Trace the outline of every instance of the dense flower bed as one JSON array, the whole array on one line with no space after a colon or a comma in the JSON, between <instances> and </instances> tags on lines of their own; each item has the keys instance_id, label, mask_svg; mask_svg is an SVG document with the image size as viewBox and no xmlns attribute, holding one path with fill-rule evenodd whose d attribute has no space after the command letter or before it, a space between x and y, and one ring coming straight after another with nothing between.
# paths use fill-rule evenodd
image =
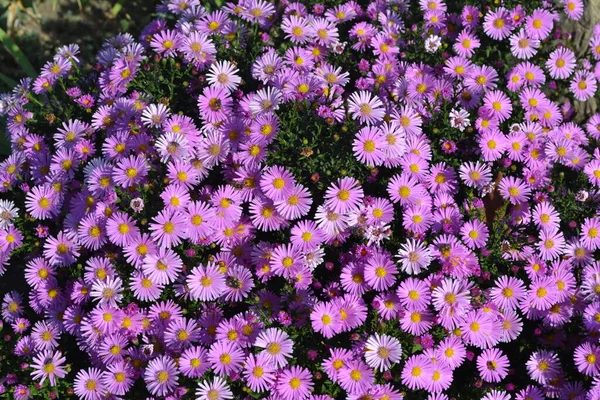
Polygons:
<instances>
[{"instance_id":1,"label":"dense flower bed","mask_svg":"<svg viewBox=\"0 0 600 400\"><path fill-rule=\"evenodd\" d=\"M595 259L599 250L600 115L577 116L572 103L597 96L600 77L600 26L596 26L584 56L577 55L558 19L583 17L582 0L563 0L556 10L550 2L463 5L458 2L381 0L362 5L352 2L270 3L254 0L207 9L197 0L168 0L138 39L124 33L106 42L90 70L74 45L62 47L34 81L27 79L0 100L0 113L6 116L12 153L0 166L0 243L3 333L0 396L17 400L74 396L84 400L164 398L173 399L383 400L414 399L600 399L600 264Z\"/></svg>"}]
</instances>

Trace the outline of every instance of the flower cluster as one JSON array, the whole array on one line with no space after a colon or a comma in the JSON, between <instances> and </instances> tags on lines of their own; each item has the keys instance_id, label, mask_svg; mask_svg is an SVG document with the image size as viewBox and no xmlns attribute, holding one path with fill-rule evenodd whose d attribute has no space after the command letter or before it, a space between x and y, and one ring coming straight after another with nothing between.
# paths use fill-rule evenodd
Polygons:
<instances>
[{"instance_id":1,"label":"flower cluster","mask_svg":"<svg viewBox=\"0 0 600 400\"><path fill-rule=\"evenodd\" d=\"M202 6L199 0L166 0L138 39L126 33L106 41L91 69L84 64L75 45L62 47L35 80L24 79L12 93L0 96L0 113L6 117L12 152L0 165L0 274L8 284L0 305L10 350L0 355L14 369L0 377L0 391L20 400L71 393L84 400L135 398L169 399L398 400L403 398L508 400L600 399L600 264L595 260L600 246L600 115L576 115L571 99L584 102L596 96L600 70L600 26L594 27L586 57L578 57L568 34L560 31L560 18L580 19L584 13L582 0L564 0L558 10L545 1L511 7L447 4L442 0L421 0L418 5L400 0L322 4L242 0L215 10Z\"/></svg>"}]
</instances>

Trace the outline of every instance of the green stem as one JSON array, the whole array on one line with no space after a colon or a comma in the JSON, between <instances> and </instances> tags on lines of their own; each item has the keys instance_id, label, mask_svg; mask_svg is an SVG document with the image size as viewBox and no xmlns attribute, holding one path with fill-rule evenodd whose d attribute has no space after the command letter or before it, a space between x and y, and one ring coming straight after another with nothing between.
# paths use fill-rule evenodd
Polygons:
<instances>
[{"instance_id":1,"label":"green stem","mask_svg":"<svg viewBox=\"0 0 600 400\"><path fill-rule=\"evenodd\" d=\"M34 96L30 93L29 94L28 92L27 97L30 101L32 101L41 107L44 107L44 104L43 104Z\"/></svg>"}]
</instances>

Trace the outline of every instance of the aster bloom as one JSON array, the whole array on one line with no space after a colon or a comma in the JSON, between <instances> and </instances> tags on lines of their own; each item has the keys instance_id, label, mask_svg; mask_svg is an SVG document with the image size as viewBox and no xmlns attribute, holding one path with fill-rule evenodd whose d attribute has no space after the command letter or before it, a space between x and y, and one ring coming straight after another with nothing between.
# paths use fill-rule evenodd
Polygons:
<instances>
[{"instance_id":1,"label":"aster bloom","mask_svg":"<svg viewBox=\"0 0 600 400\"><path fill-rule=\"evenodd\" d=\"M512 398L510 394L504 391L494 389L481 398L481 400L511 400Z\"/></svg>"},{"instance_id":2,"label":"aster bloom","mask_svg":"<svg viewBox=\"0 0 600 400\"><path fill-rule=\"evenodd\" d=\"M225 284L225 276L219 270L218 266L212 263L208 263L206 266L201 265L192 270L191 274L187 278L186 282L190 290L190 294L192 298L203 301L209 301L217 299L223 293Z\"/></svg>"},{"instance_id":3,"label":"aster bloom","mask_svg":"<svg viewBox=\"0 0 600 400\"><path fill-rule=\"evenodd\" d=\"M79 252L80 247L78 243L75 235L68 232L60 231L56 238L52 237L49 237L44 245L44 257L52 264L59 266L67 266L73 264L80 253Z\"/></svg>"},{"instance_id":4,"label":"aster bloom","mask_svg":"<svg viewBox=\"0 0 600 400\"><path fill-rule=\"evenodd\" d=\"M31 398L31 393L30 389L26 386L20 384L16 386L15 385L14 392L15 400L27 400Z\"/></svg>"},{"instance_id":5,"label":"aster bloom","mask_svg":"<svg viewBox=\"0 0 600 400\"><path fill-rule=\"evenodd\" d=\"M216 376L218 377L214 377L212 381L204 381L199 383L199 386L196 392L196 399L201 400L222 400L233 399L233 394L225 380L223 378Z\"/></svg>"},{"instance_id":6,"label":"aster bloom","mask_svg":"<svg viewBox=\"0 0 600 400\"><path fill-rule=\"evenodd\" d=\"M401 375L402 379L402 383L412 389L424 389L431 379L433 375L433 363L428 357L422 354L410 356L405 364Z\"/></svg>"},{"instance_id":7,"label":"aster bloom","mask_svg":"<svg viewBox=\"0 0 600 400\"><path fill-rule=\"evenodd\" d=\"M203 375L204 373L209 367L207 359L207 353L205 349L199 346L193 346L186 349L181 355L179 359L179 370L184 376L192 378L197 378Z\"/></svg>"},{"instance_id":8,"label":"aster bloom","mask_svg":"<svg viewBox=\"0 0 600 400\"><path fill-rule=\"evenodd\" d=\"M316 249L324 239L323 233L313 221L299 221L291 230L291 243L305 251Z\"/></svg>"},{"instance_id":9,"label":"aster bloom","mask_svg":"<svg viewBox=\"0 0 600 400\"><path fill-rule=\"evenodd\" d=\"M491 182L491 170L488 165L478 162L473 163L469 162L461 165L459 174L464 183L469 186L478 188L482 188Z\"/></svg>"},{"instance_id":10,"label":"aster bloom","mask_svg":"<svg viewBox=\"0 0 600 400\"><path fill-rule=\"evenodd\" d=\"M113 172L113 179L116 184L126 187L131 187L142 182L147 175L149 170L145 158L140 156L130 156L130 157L122 159L117 165Z\"/></svg>"},{"instance_id":11,"label":"aster bloom","mask_svg":"<svg viewBox=\"0 0 600 400\"><path fill-rule=\"evenodd\" d=\"M148 301L157 300L160 296L164 287L164 286L157 283L153 281L142 273L136 271L133 275L130 281L130 287L135 297L143 301Z\"/></svg>"},{"instance_id":12,"label":"aster bloom","mask_svg":"<svg viewBox=\"0 0 600 400\"><path fill-rule=\"evenodd\" d=\"M466 289L467 289L460 281L447 278L442 281L440 285L435 288L432 293L432 302L436 310L441 311L441 315L444 316L457 317L466 314L471 308L469 303L471 299Z\"/></svg>"},{"instance_id":13,"label":"aster bloom","mask_svg":"<svg viewBox=\"0 0 600 400\"><path fill-rule=\"evenodd\" d=\"M248 386L255 392L265 392L275 383L275 370L272 365L268 360L267 355L262 354L257 357L251 354L245 360L243 373Z\"/></svg>"},{"instance_id":14,"label":"aster bloom","mask_svg":"<svg viewBox=\"0 0 600 400\"><path fill-rule=\"evenodd\" d=\"M414 335L419 335L423 334L429 330L432 326L433 317L432 313L427 310L422 310L420 311L406 312L400 321L401 328L406 331Z\"/></svg>"},{"instance_id":15,"label":"aster bloom","mask_svg":"<svg viewBox=\"0 0 600 400\"><path fill-rule=\"evenodd\" d=\"M550 351L540 350L532 354L526 364L527 369L530 377L534 380L541 384L546 384L560 373L560 363L556 354Z\"/></svg>"},{"instance_id":16,"label":"aster bloom","mask_svg":"<svg viewBox=\"0 0 600 400\"><path fill-rule=\"evenodd\" d=\"M232 342L219 341L214 343L209 350L207 359L210 363L215 373L221 376L224 376L230 373L237 372L241 369L244 358L244 354L240 347L236 343Z\"/></svg>"},{"instance_id":17,"label":"aster bloom","mask_svg":"<svg viewBox=\"0 0 600 400\"><path fill-rule=\"evenodd\" d=\"M564 0L564 11L568 18L575 20L579 20L583 16L584 10L584 6L583 1L579 0Z\"/></svg>"},{"instance_id":18,"label":"aster bloom","mask_svg":"<svg viewBox=\"0 0 600 400\"><path fill-rule=\"evenodd\" d=\"M26 201L26 209L34 218L42 220L52 217L56 213L58 200L56 194L50 185L46 185L42 186L36 186L27 194Z\"/></svg>"},{"instance_id":19,"label":"aster bloom","mask_svg":"<svg viewBox=\"0 0 600 400\"><path fill-rule=\"evenodd\" d=\"M541 9L535 9L530 16L527 17L525 23L525 28L527 33L532 39L536 39L543 40L549 36L553 27L554 20L552 15L547 10Z\"/></svg>"},{"instance_id":20,"label":"aster bloom","mask_svg":"<svg viewBox=\"0 0 600 400\"><path fill-rule=\"evenodd\" d=\"M547 202L542 202L537 204L533 212L533 219L536 224L542 229L547 230L554 230L558 228L560 221L560 216L556 210L553 205Z\"/></svg>"},{"instance_id":21,"label":"aster bloom","mask_svg":"<svg viewBox=\"0 0 600 400\"><path fill-rule=\"evenodd\" d=\"M580 70L576 72L571 81L569 87L571 91L576 99L581 101L585 101L593 96L597 89L597 79L591 74L585 71Z\"/></svg>"},{"instance_id":22,"label":"aster bloom","mask_svg":"<svg viewBox=\"0 0 600 400\"><path fill-rule=\"evenodd\" d=\"M348 99L349 110L354 119L358 119L362 123L368 124L368 125L376 123L382 120L385 113L381 100L376 96L372 97L367 91L360 91L352 94Z\"/></svg>"},{"instance_id":23,"label":"aster bloom","mask_svg":"<svg viewBox=\"0 0 600 400\"><path fill-rule=\"evenodd\" d=\"M453 373L451 369L445 362L436 360L433 364L433 372L431 378L431 380L425 389L434 393L440 393L449 388L452 382L453 378Z\"/></svg>"},{"instance_id":24,"label":"aster bloom","mask_svg":"<svg viewBox=\"0 0 600 400\"><path fill-rule=\"evenodd\" d=\"M574 354L574 358L575 364L580 372L586 375L591 376L596 376L600 370L599 361L600 353L600 349L595 345L587 342L578 346L575 350Z\"/></svg>"},{"instance_id":25,"label":"aster bloom","mask_svg":"<svg viewBox=\"0 0 600 400\"><path fill-rule=\"evenodd\" d=\"M600 247L600 220L595 218L591 219L590 218L586 218L581 226L580 243L590 250L594 250Z\"/></svg>"},{"instance_id":26,"label":"aster bloom","mask_svg":"<svg viewBox=\"0 0 600 400\"><path fill-rule=\"evenodd\" d=\"M419 206L414 206L407 208L405 213L403 216L403 224L404 228L417 234L423 234L430 228L433 223L433 215L430 208L424 205Z\"/></svg>"},{"instance_id":27,"label":"aster bloom","mask_svg":"<svg viewBox=\"0 0 600 400\"><path fill-rule=\"evenodd\" d=\"M94 368L90 368L87 370L82 370L78 372L75 379L74 388L75 394L84 400L97 400L102 398L106 394L106 389L100 378L101 378L101 370Z\"/></svg>"},{"instance_id":28,"label":"aster bloom","mask_svg":"<svg viewBox=\"0 0 600 400\"><path fill-rule=\"evenodd\" d=\"M165 56L166 57L174 56L177 50L180 45L180 37L178 33L170 30L165 30L158 33L154 35L150 45L156 52Z\"/></svg>"},{"instance_id":29,"label":"aster bloom","mask_svg":"<svg viewBox=\"0 0 600 400\"><path fill-rule=\"evenodd\" d=\"M293 348L293 342L286 333L278 329L270 328L260 333L254 344L256 346L264 349L261 353L267 361L272 363L279 368L287 365L289 363L286 359L291 357Z\"/></svg>"},{"instance_id":30,"label":"aster bloom","mask_svg":"<svg viewBox=\"0 0 600 400\"><path fill-rule=\"evenodd\" d=\"M489 109L492 117L497 119L501 122L507 119L511 116L512 110L512 104L509 98L502 92L498 90L493 90L486 93L485 97L484 95L483 105Z\"/></svg>"},{"instance_id":31,"label":"aster bloom","mask_svg":"<svg viewBox=\"0 0 600 400\"><path fill-rule=\"evenodd\" d=\"M469 312L463 317L461 318L460 327L463 332L463 337L466 343L482 348L488 348L497 344L500 340L501 335L498 326L498 321L489 314L479 310L474 310Z\"/></svg>"},{"instance_id":32,"label":"aster bloom","mask_svg":"<svg viewBox=\"0 0 600 400\"><path fill-rule=\"evenodd\" d=\"M40 321L34 325L32 331L31 336L34 340L38 349L43 351L50 350L54 350L58 345L58 339L60 339L60 332L59 328L56 324L52 322L48 323L44 321ZM8 308L10 310L13 303L11 301Z\"/></svg>"},{"instance_id":33,"label":"aster bloom","mask_svg":"<svg viewBox=\"0 0 600 400\"><path fill-rule=\"evenodd\" d=\"M277 274L289 279L294 278L295 273L299 271L303 266L302 255L301 251L297 248L289 244L279 246L274 250L272 256L269 261L269 263L272 269L273 273Z\"/></svg>"},{"instance_id":34,"label":"aster bloom","mask_svg":"<svg viewBox=\"0 0 600 400\"><path fill-rule=\"evenodd\" d=\"M144 379L150 393L156 395L163 396L173 391L177 385L178 377L176 366L173 360L167 356L160 356L150 361L146 367L144 373Z\"/></svg>"},{"instance_id":35,"label":"aster bloom","mask_svg":"<svg viewBox=\"0 0 600 400\"><path fill-rule=\"evenodd\" d=\"M576 58L572 50L565 47L559 47L550 54L546 63L546 67L551 77L557 79L566 79L570 77L574 70L575 66Z\"/></svg>"},{"instance_id":36,"label":"aster bloom","mask_svg":"<svg viewBox=\"0 0 600 400\"><path fill-rule=\"evenodd\" d=\"M155 254L150 254L145 257L143 263L142 270L147 277L158 285L165 285L175 281L182 268L183 264L179 255L170 249L164 249L160 248Z\"/></svg>"},{"instance_id":37,"label":"aster bloom","mask_svg":"<svg viewBox=\"0 0 600 400\"><path fill-rule=\"evenodd\" d=\"M66 378L66 362L55 349L85 356L76 364L70 392L84 399L128 398L144 386L152 398L236 399L251 396L297 400L400 400L402 396L444 400L459 391L459 367L479 369L468 395L489 400L600 397L597 333L600 329L600 263L594 257L599 247L600 115L591 112L600 76L600 26L590 26L585 44L556 24L561 17L583 20L583 1L565 0L533 6L448 4L442 0L330 4L249 0L206 9L200 0L165 0L138 38L125 32L105 41L88 75L74 45L62 47L36 78L22 80L13 91L0 95L0 116L5 117L8 155L0 165L0 239L0 276L8 270L11 285L20 272L27 286L17 283L1 298L0 311L11 351L1 356L6 363L33 371L34 381ZM35 397L39 390L20 385L18 371L0 379L0 393L15 399ZM519 340L528 341L522 362L506 351ZM183 384L197 380L196 395ZM536 384L518 386L526 375ZM410 353L397 371L405 346ZM64 394L64 384L48 396ZM498 49L511 52L498 61Z\"/></svg>"},{"instance_id":38,"label":"aster bloom","mask_svg":"<svg viewBox=\"0 0 600 400\"><path fill-rule=\"evenodd\" d=\"M18 215L19 210L12 201L6 200L0 200L0 229L6 229L10 227L13 221Z\"/></svg>"},{"instance_id":39,"label":"aster bloom","mask_svg":"<svg viewBox=\"0 0 600 400\"><path fill-rule=\"evenodd\" d=\"M315 18L312 22L311 26L314 40L319 44L325 46L329 45L338 41L338 32L337 28L335 24L323 18Z\"/></svg>"},{"instance_id":40,"label":"aster bloom","mask_svg":"<svg viewBox=\"0 0 600 400\"><path fill-rule=\"evenodd\" d=\"M539 40L530 38L525 30L521 29L517 34L513 34L510 38L511 48L511 52L519 58L522 59L528 59L532 57L537 53L537 48L541 45Z\"/></svg>"},{"instance_id":41,"label":"aster bloom","mask_svg":"<svg viewBox=\"0 0 600 400\"><path fill-rule=\"evenodd\" d=\"M312 326L315 331L320 333L327 338L331 338L338 333L341 327L341 322L339 313L335 311L333 304L321 302L315 305L310 316L312 322Z\"/></svg>"},{"instance_id":42,"label":"aster bloom","mask_svg":"<svg viewBox=\"0 0 600 400\"><path fill-rule=\"evenodd\" d=\"M500 192L504 198L508 200L513 204L521 203L527 200L527 197L530 195L531 191L527 185L523 182L516 178L512 177L503 177L499 184L499 188Z\"/></svg>"},{"instance_id":43,"label":"aster bloom","mask_svg":"<svg viewBox=\"0 0 600 400\"><path fill-rule=\"evenodd\" d=\"M501 276L496 282L490 293L492 301L501 309L506 309L515 310L526 295L525 287L523 283L520 279L506 276Z\"/></svg>"},{"instance_id":44,"label":"aster bloom","mask_svg":"<svg viewBox=\"0 0 600 400\"><path fill-rule=\"evenodd\" d=\"M461 232L463 240L468 247L473 248L479 248L484 247L487 242L489 235L489 231L486 225L478 220L474 220L465 223L461 228Z\"/></svg>"},{"instance_id":45,"label":"aster bloom","mask_svg":"<svg viewBox=\"0 0 600 400\"><path fill-rule=\"evenodd\" d=\"M471 31L467 29L462 31L457 37L456 42L453 46L453 48L461 57L465 57L470 58L474 54L476 49L480 47L480 42L477 37Z\"/></svg>"},{"instance_id":46,"label":"aster bloom","mask_svg":"<svg viewBox=\"0 0 600 400\"><path fill-rule=\"evenodd\" d=\"M392 363L396 363L399 362L401 355L401 346L399 341L395 338L385 335L377 334L370 336L365 345L365 360L370 367L378 369L380 372L390 368Z\"/></svg>"},{"instance_id":47,"label":"aster bloom","mask_svg":"<svg viewBox=\"0 0 600 400\"><path fill-rule=\"evenodd\" d=\"M313 29L309 23L305 18L298 17L294 15L283 18L282 26L282 30L286 33L286 37L290 39L292 42L299 43L304 43L308 41L313 33Z\"/></svg>"},{"instance_id":48,"label":"aster bloom","mask_svg":"<svg viewBox=\"0 0 600 400\"><path fill-rule=\"evenodd\" d=\"M419 200L426 196L426 188L414 178L406 173L401 175L396 175L391 178L387 188L388 193L393 202L398 202L403 205L415 204Z\"/></svg>"},{"instance_id":49,"label":"aster bloom","mask_svg":"<svg viewBox=\"0 0 600 400\"><path fill-rule=\"evenodd\" d=\"M499 382L507 376L509 364L508 358L498 349L492 347L491 349L487 349L482 352L477 359L477 366L482 379L487 382Z\"/></svg>"},{"instance_id":50,"label":"aster bloom","mask_svg":"<svg viewBox=\"0 0 600 400\"><path fill-rule=\"evenodd\" d=\"M183 37L179 50L183 53L184 59L200 68L209 62L213 61L216 51L214 44L206 35L200 32L192 32Z\"/></svg>"},{"instance_id":51,"label":"aster bloom","mask_svg":"<svg viewBox=\"0 0 600 400\"><path fill-rule=\"evenodd\" d=\"M121 302L122 298L122 292L123 288L121 279L118 277L108 277L104 280L97 280L93 283L92 288L90 295L92 299L99 301L100 304L108 304L114 307Z\"/></svg>"},{"instance_id":52,"label":"aster bloom","mask_svg":"<svg viewBox=\"0 0 600 400\"><path fill-rule=\"evenodd\" d=\"M105 219L91 215L87 215L81 222L78 232L81 245L91 250L99 250L107 241Z\"/></svg>"},{"instance_id":53,"label":"aster bloom","mask_svg":"<svg viewBox=\"0 0 600 400\"><path fill-rule=\"evenodd\" d=\"M199 332L195 322L184 318L175 319L170 322L165 333L165 341L167 345L175 349L186 348L192 345L192 343L198 340L199 336Z\"/></svg>"},{"instance_id":54,"label":"aster bloom","mask_svg":"<svg viewBox=\"0 0 600 400\"><path fill-rule=\"evenodd\" d=\"M419 241L412 239L408 239L407 243L403 244L396 256L400 261L402 270L409 274L418 274L430 264L432 260L432 253L428 246Z\"/></svg>"},{"instance_id":55,"label":"aster bloom","mask_svg":"<svg viewBox=\"0 0 600 400\"><path fill-rule=\"evenodd\" d=\"M212 64L207 75L207 79L211 86L228 89L230 91L235 90L241 82L241 79L238 75L239 70L229 61L217 61Z\"/></svg>"},{"instance_id":56,"label":"aster bloom","mask_svg":"<svg viewBox=\"0 0 600 400\"><path fill-rule=\"evenodd\" d=\"M169 185L161 194L161 199L163 200L165 207L171 210L184 210L191 199L187 190L179 185Z\"/></svg>"},{"instance_id":57,"label":"aster bloom","mask_svg":"<svg viewBox=\"0 0 600 400\"><path fill-rule=\"evenodd\" d=\"M149 104L144 110L142 114L142 121L146 126L151 127L157 127L161 126L166 119L170 116L170 112L165 105L161 104Z\"/></svg>"},{"instance_id":58,"label":"aster bloom","mask_svg":"<svg viewBox=\"0 0 600 400\"><path fill-rule=\"evenodd\" d=\"M372 387L374 375L372 370L363 362L360 360L350 360L341 368L338 374L339 385L348 392L353 393L361 391L368 390Z\"/></svg>"},{"instance_id":59,"label":"aster bloom","mask_svg":"<svg viewBox=\"0 0 600 400\"><path fill-rule=\"evenodd\" d=\"M206 203L200 201L196 202L191 202L187 205L187 209L185 213L188 222L186 235L190 241L197 242L204 238L208 237L214 230L214 223L216 218L214 209Z\"/></svg>"},{"instance_id":60,"label":"aster bloom","mask_svg":"<svg viewBox=\"0 0 600 400\"><path fill-rule=\"evenodd\" d=\"M366 282L377 291L381 291L387 289L393 285L396 280L395 276L398 271L389 254L383 252L379 252L375 254L367 261L364 274Z\"/></svg>"},{"instance_id":61,"label":"aster bloom","mask_svg":"<svg viewBox=\"0 0 600 400\"><path fill-rule=\"evenodd\" d=\"M540 232L540 240L536 245L540 252L540 255L543 260L552 260L564 253L565 249L565 241L564 236L560 230L551 228L549 229L542 229Z\"/></svg>"},{"instance_id":62,"label":"aster bloom","mask_svg":"<svg viewBox=\"0 0 600 400\"><path fill-rule=\"evenodd\" d=\"M47 378L52 386L56 386L56 378L64 378L66 375L66 370L63 365L67 359L58 351L53 353L52 351L42 351L33 358L32 366L34 370L31 374L34 379L39 379L39 383L43 383Z\"/></svg>"},{"instance_id":63,"label":"aster bloom","mask_svg":"<svg viewBox=\"0 0 600 400\"><path fill-rule=\"evenodd\" d=\"M431 296L430 289L425 282L415 278L409 278L402 282L397 290L397 294L403 306L407 308L408 311L417 311L424 310L430 302Z\"/></svg>"},{"instance_id":64,"label":"aster bloom","mask_svg":"<svg viewBox=\"0 0 600 400\"><path fill-rule=\"evenodd\" d=\"M301 185L295 184L290 192L280 200L275 201L274 204L277 210L281 215L283 217L290 220L294 220L306 215L309 211L312 204L312 199L308 190Z\"/></svg>"},{"instance_id":65,"label":"aster bloom","mask_svg":"<svg viewBox=\"0 0 600 400\"><path fill-rule=\"evenodd\" d=\"M455 369L459 367L464 361L466 356L466 349L463 343L459 338L455 337L448 337L441 342L436 349L439 358L447 364L451 369Z\"/></svg>"},{"instance_id":66,"label":"aster bloom","mask_svg":"<svg viewBox=\"0 0 600 400\"><path fill-rule=\"evenodd\" d=\"M229 91L224 87L207 87L198 98L198 105L202 118L209 123L213 123L226 120L231 111L232 105L232 100ZM214 148L209 149L214 152Z\"/></svg>"},{"instance_id":67,"label":"aster bloom","mask_svg":"<svg viewBox=\"0 0 600 400\"><path fill-rule=\"evenodd\" d=\"M117 395L123 395L128 392L128 391L133 384L133 368L128 364L121 361L108 366L106 371L102 373L101 380L107 392Z\"/></svg>"},{"instance_id":68,"label":"aster bloom","mask_svg":"<svg viewBox=\"0 0 600 400\"><path fill-rule=\"evenodd\" d=\"M281 201L286 199L291 194L296 183L292 175L286 170L283 167L273 166L263 172L260 182L261 189L266 196L275 201Z\"/></svg>"},{"instance_id":69,"label":"aster bloom","mask_svg":"<svg viewBox=\"0 0 600 400\"><path fill-rule=\"evenodd\" d=\"M355 155L359 161L371 166L381 165L385 159L385 148L386 144L384 135L379 128L373 127L363 127L356 135L353 144L353 150Z\"/></svg>"},{"instance_id":70,"label":"aster bloom","mask_svg":"<svg viewBox=\"0 0 600 400\"><path fill-rule=\"evenodd\" d=\"M509 36L512 29L512 24L509 18L508 11L502 7L500 7L493 11L490 10L485 16L483 25L485 33L492 38L497 40L501 40Z\"/></svg>"},{"instance_id":71,"label":"aster bloom","mask_svg":"<svg viewBox=\"0 0 600 400\"><path fill-rule=\"evenodd\" d=\"M152 232L152 237L160 247L167 249L180 244L185 237L186 228L185 228L187 221L184 214L178 211L170 211L165 209L159 212L157 216L153 218L154 222L150 224L150 229Z\"/></svg>"},{"instance_id":72,"label":"aster bloom","mask_svg":"<svg viewBox=\"0 0 600 400\"><path fill-rule=\"evenodd\" d=\"M27 267L25 273L25 279L30 286L34 288L38 286L44 282L48 279L56 275L56 268L48 263L46 260L41 257L37 257L27 263Z\"/></svg>"},{"instance_id":73,"label":"aster bloom","mask_svg":"<svg viewBox=\"0 0 600 400\"><path fill-rule=\"evenodd\" d=\"M275 387L279 395L285 400L303 400L308 398L314 386L310 372L304 368L295 366L288 369L283 370L276 380Z\"/></svg>"},{"instance_id":74,"label":"aster bloom","mask_svg":"<svg viewBox=\"0 0 600 400\"><path fill-rule=\"evenodd\" d=\"M325 194L325 205L337 213L346 213L355 208L360 204L364 195L362 188L356 180L352 178L343 178L331 185Z\"/></svg>"}]
</instances>

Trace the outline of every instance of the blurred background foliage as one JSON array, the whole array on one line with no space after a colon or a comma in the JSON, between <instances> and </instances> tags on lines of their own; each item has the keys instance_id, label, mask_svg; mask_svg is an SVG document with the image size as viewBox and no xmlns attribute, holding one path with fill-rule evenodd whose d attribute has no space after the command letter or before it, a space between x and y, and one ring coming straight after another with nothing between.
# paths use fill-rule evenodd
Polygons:
<instances>
[{"instance_id":1,"label":"blurred background foliage","mask_svg":"<svg viewBox=\"0 0 600 400\"><path fill-rule=\"evenodd\" d=\"M121 32L128 32L137 37L142 29L155 15L156 6L161 0L0 0L0 93L8 91L21 79L28 76L34 77L46 61L51 59L56 49L63 45L74 43L78 44L81 50L81 60L85 63L84 68L92 68L95 55L105 40ZM9 147L4 134L4 121L0 121L0 156L9 154Z\"/></svg>"},{"instance_id":2,"label":"blurred background foliage","mask_svg":"<svg viewBox=\"0 0 600 400\"><path fill-rule=\"evenodd\" d=\"M8 90L14 82L22 78L36 73L42 65L52 57L56 48L66 44L75 43L80 46L83 60L90 62L104 40L120 32L129 32L135 36L153 16L159 0L0 0L0 70L0 90Z\"/></svg>"}]
</instances>

